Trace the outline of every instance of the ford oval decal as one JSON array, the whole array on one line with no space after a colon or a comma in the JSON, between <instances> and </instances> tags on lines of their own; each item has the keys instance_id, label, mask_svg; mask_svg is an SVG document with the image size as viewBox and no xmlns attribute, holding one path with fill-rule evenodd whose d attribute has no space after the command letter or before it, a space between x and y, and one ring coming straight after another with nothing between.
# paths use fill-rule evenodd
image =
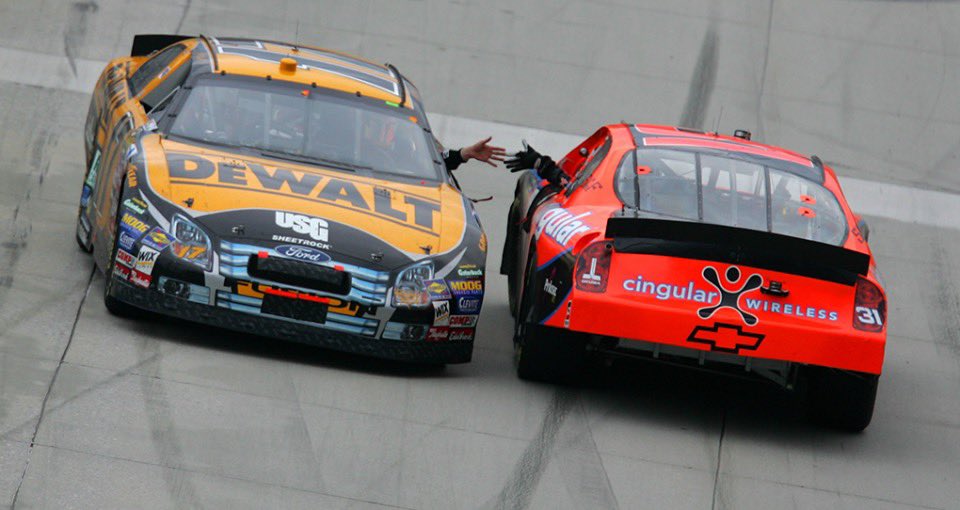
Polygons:
<instances>
[{"instance_id":1,"label":"ford oval decal","mask_svg":"<svg viewBox=\"0 0 960 510\"><path fill-rule=\"evenodd\" d=\"M308 247L292 245L280 245L275 248L276 252L283 256L295 259L308 261L316 263L323 263L331 260L330 256L324 252Z\"/></svg>"}]
</instances>

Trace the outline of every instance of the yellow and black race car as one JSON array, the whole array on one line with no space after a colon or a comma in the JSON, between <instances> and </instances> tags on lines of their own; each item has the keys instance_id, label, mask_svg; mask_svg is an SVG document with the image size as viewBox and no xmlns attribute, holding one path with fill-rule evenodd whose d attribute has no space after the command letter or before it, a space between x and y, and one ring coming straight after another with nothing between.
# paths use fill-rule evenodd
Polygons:
<instances>
[{"instance_id":1,"label":"yellow and black race car","mask_svg":"<svg viewBox=\"0 0 960 510\"><path fill-rule=\"evenodd\" d=\"M94 90L85 130L87 163L78 218L77 239L107 277L104 300L111 313L130 316L146 310L227 328L385 358L430 363L469 362L484 289L486 238L474 209L445 168L416 88L393 67L322 49L260 40L143 35L135 37L131 56L112 60Z\"/></svg>"}]
</instances>

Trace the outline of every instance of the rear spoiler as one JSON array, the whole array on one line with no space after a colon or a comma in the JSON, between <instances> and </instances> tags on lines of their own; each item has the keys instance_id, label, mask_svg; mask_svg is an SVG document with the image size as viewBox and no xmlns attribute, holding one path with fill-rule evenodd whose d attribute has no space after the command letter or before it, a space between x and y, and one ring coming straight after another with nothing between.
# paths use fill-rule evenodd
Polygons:
<instances>
[{"instance_id":1,"label":"rear spoiler","mask_svg":"<svg viewBox=\"0 0 960 510\"><path fill-rule=\"evenodd\" d=\"M134 36L131 52L132 57L146 56L156 51L181 41L194 38L196 36L180 35L156 34L142 34Z\"/></svg>"},{"instance_id":2,"label":"rear spoiler","mask_svg":"<svg viewBox=\"0 0 960 510\"><path fill-rule=\"evenodd\" d=\"M867 274L870 258L867 254L827 244L769 232L694 222L615 216L607 221L606 236L614 240L614 247L617 252L662 255L742 265L814 278L849 285L855 284L858 276Z\"/></svg>"}]
</instances>

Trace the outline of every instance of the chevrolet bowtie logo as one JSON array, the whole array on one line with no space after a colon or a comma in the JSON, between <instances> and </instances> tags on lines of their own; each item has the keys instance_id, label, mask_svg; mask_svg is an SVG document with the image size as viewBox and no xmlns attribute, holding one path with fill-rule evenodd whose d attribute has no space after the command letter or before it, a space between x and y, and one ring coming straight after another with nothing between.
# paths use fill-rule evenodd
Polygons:
<instances>
[{"instance_id":1,"label":"chevrolet bowtie logo","mask_svg":"<svg viewBox=\"0 0 960 510\"><path fill-rule=\"evenodd\" d=\"M765 336L761 334L744 332L741 325L735 325L716 323L713 327L703 326L696 326L687 338L687 342L709 344L711 351L738 354L741 349L753 351L759 347Z\"/></svg>"}]
</instances>

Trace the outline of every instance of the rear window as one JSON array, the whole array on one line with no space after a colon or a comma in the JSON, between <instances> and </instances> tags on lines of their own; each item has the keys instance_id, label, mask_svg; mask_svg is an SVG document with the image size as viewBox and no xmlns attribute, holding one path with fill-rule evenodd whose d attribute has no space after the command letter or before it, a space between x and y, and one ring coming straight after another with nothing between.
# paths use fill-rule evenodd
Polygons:
<instances>
[{"instance_id":1,"label":"rear window","mask_svg":"<svg viewBox=\"0 0 960 510\"><path fill-rule=\"evenodd\" d=\"M790 172L720 151L697 151L670 149L642 148L625 155L617 174L617 191L625 205L656 216L772 232L840 246L845 239L847 228L844 213L833 193L815 182Z\"/></svg>"}]
</instances>

